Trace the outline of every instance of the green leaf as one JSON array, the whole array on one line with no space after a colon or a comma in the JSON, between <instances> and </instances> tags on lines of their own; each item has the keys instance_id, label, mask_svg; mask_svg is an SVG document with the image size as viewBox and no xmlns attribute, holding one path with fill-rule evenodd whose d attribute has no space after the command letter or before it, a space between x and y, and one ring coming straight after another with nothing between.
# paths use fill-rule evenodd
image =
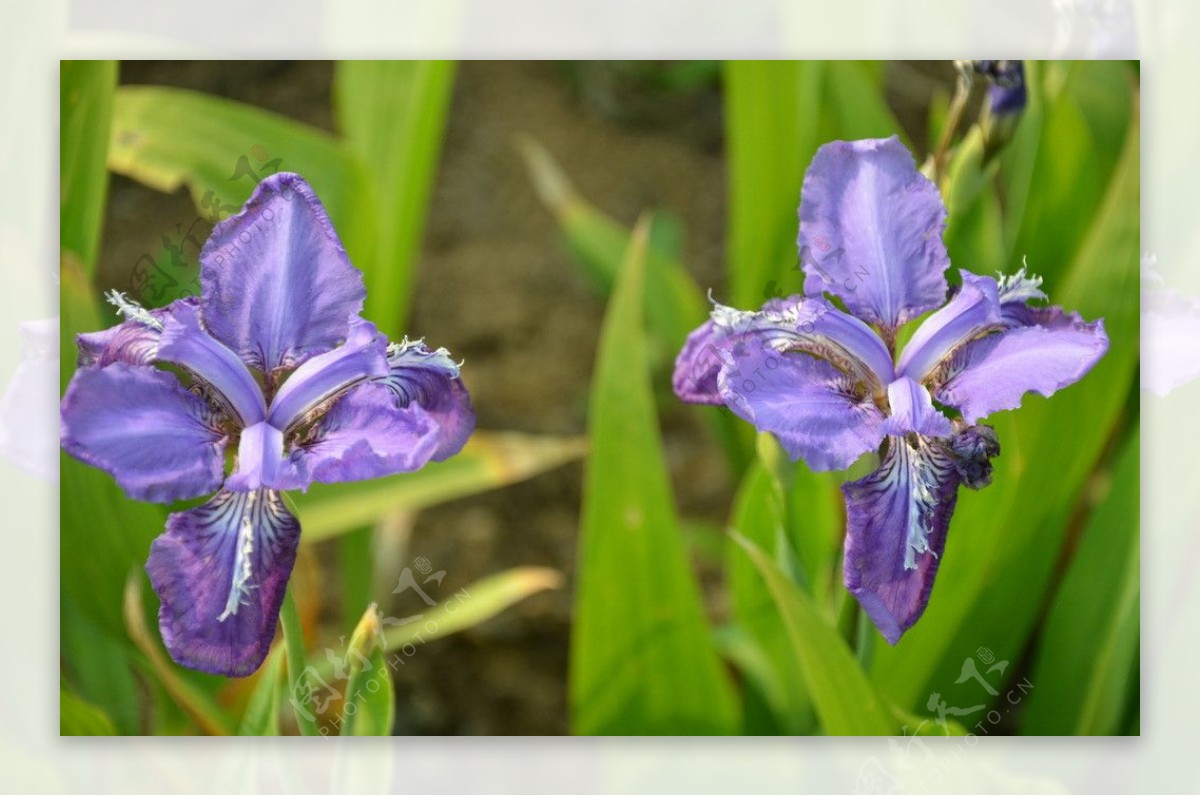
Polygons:
<instances>
[{"instance_id":1,"label":"green leaf","mask_svg":"<svg viewBox=\"0 0 1200 796\"><path fill-rule=\"evenodd\" d=\"M327 133L259 108L193 91L166 87L124 86L116 91L108 163L109 169L167 194L186 186L201 216L227 218L246 201L259 179L277 171L297 172L310 182L325 205L352 261L371 259L375 243L373 215L362 210L362 203L372 194L359 159Z\"/></svg>"},{"instance_id":2,"label":"green leaf","mask_svg":"<svg viewBox=\"0 0 1200 796\"><path fill-rule=\"evenodd\" d=\"M898 134L902 142L911 150L911 143L886 102L882 84L882 72L877 71L879 62L845 61L829 61L826 70L826 90L829 109L825 117L827 134L822 136L823 141L839 139L846 140L887 137Z\"/></svg>"},{"instance_id":3,"label":"green leaf","mask_svg":"<svg viewBox=\"0 0 1200 796\"><path fill-rule=\"evenodd\" d=\"M109 736L118 734L112 721L104 711L76 696L64 688L60 688L60 736Z\"/></svg>"},{"instance_id":4,"label":"green leaf","mask_svg":"<svg viewBox=\"0 0 1200 796\"><path fill-rule=\"evenodd\" d=\"M1029 102L1010 145L1001 155L1001 173L1006 201L1008 271L1027 258L1031 270L1054 282L1070 264L1072 256L1090 230L1091 223L1104 200L1105 191L1120 158L1131 118L1133 77L1128 64L1110 61L1078 61L1070 62L1026 62Z\"/></svg>"},{"instance_id":5,"label":"green leaf","mask_svg":"<svg viewBox=\"0 0 1200 796\"><path fill-rule=\"evenodd\" d=\"M730 527L727 567L731 610L737 624L757 652L751 661L755 666L746 672L755 681L773 713L778 726L789 734L807 734L812 718L812 708L805 681L794 674L795 657L784 620L768 587L748 552L737 540L743 538L777 558L779 546L787 544L784 499L780 485L761 462L754 463L746 474L735 500Z\"/></svg>"},{"instance_id":6,"label":"green leaf","mask_svg":"<svg viewBox=\"0 0 1200 796\"><path fill-rule=\"evenodd\" d=\"M588 448L583 438L543 437L507 432L476 432L459 454L443 462L434 462L416 472L359 482L330 485L314 484L307 493L291 493L303 530L302 540L309 544L353 530L396 510L415 510L522 481L582 457Z\"/></svg>"},{"instance_id":7,"label":"green leaf","mask_svg":"<svg viewBox=\"0 0 1200 796\"><path fill-rule=\"evenodd\" d=\"M402 620L386 616L380 621L383 626L382 645L386 651L410 655L409 648L434 641L483 623L524 599L545 590L561 588L563 581L562 574L552 569L541 567L518 567L483 578L458 590L450 597L417 617L407 617ZM322 677L328 678L333 671L332 663L326 659L311 664Z\"/></svg>"},{"instance_id":8,"label":"green leaf","mask_svg":"<svg viewBox=\"0 0 1200 796\"><path fill-rule=\"evenodd\" d=\"M105 161L114 90L117 79L117 66L115 61L64 61L60 65L60 243L63 250L73 252L78 258L86 275L93 275L96 265L108 182Z\"/></svg>"},{"instance_id":9,"label":"green leaf","mask_svg":"<svg viewBox=\"0 0 1200 796\"><path fill-rule=\"evenodd\" d=\"M123 603L123 611L129 636L148 661L151 669L171 697L199 726L208 735L229 735L232 729L228 718L207 693L182 674L175 664L167 658L156 634L152 633L146 625L141 585L144 579L140 572L133 572L127 579Z\"/></svg>"},{"instance_id":10,"label":"green leaf","mask_svg":"<svg viewBox=\"0 0 1200 796\"><path fill-rule=\"evenodd\" d=\"M543 203L555 216L571 248L596 282L606 292L611 291L617 281L623 259L630 243L630 232L586 202L576 191L565 174L543 146L530 137L523 137L518 142L537 192ZM679 351L689 333L706 320L708 308L702 293L692 278L677 260L664 255L660 249L647 247L644 295L646 316L650 327L671 352Z\"/></svg>"},{"instance_id":11,"label":"green leaf","mask_svg":"<svg viewBox=\"0 0 1200 796\"><path fill-rule=\"evenodd\" d=\"M530 137L523 137L517 142L539 196L546 207L554 214L571 249L598 287L606 294L611 293L630 240L628 231L590 205L579 195L546 149ZM672 362L691 332L707 319L708 306L694 280L679 262L677 253L655 243L671 236L661 221L652 224L646 256L645 311L652 337L648 342L652 351L665 352ZM721 443L735 471L740 472L749 460L752 435L747 425L728 412L716 412L707 407L697 407L713 434Z\"/></svg>"},{"instance_id":12,"label":"green leaf","mask_svg":"<svg viewBox=\"0 0 1200 796\"><path fill-rule=\"evenodd\" d=\"M729 191L729 215L727 265L730 299L724 302L743 309L757 308L773 295L787 295L802 292L802 276L797 268L796 249L797 211L803 174L818 146L818 124L826 65L820 61L726 61L723 72Z\"/></svg>"},{"instance_id":13,"label":"green leaf","mask_svg":"<svg viewBox=\"0 0 1200 796\"><path fill-rule=\"evenodd\" d=\"M641 220L635 231L604 322L590 402L588 432L594 444L586 469L569 683L572 730L578 734L703 734L731 732L737 723L733 692L709 635L699 591L688 561L668 481L647 369L643 311L648 219Z\"/></svg>"},{"instance_id":14,"label":"green leaf","mask_svg":"<svg viewBox=\"0 0 1200 796\"><path fill-rule=\"evenodd\" d=\"M341 61L335 67L333 89L338 126L349 149L357 154L372 184L372 201L360 198L359 209L375 216L376 239L372 248L359 254L358 265L364 271L369 288L364 315L375 320L384 333L397 339L404 331L427 207L436 170L453 85L454 63L450 61Z\"/></svg>"},{"instance_id":15,"label":"green leaf","mask_svg":"<svg viewBox=\"0 0 1200 796\"><path fill-rule=\"evenodd\" d=\"M1028 697L1022 732L1033 735L1108 735L1120 733L1127 692L1138 687L1135 676L1139 637L1139 434L1133 433L1127 440L1111 479L1111 491L1092 513L1046 622L1030 679L1034 686Z\"/></svg>"},{"instance_id":16,"label":"green leaf","mask_svg":"<svg viewBox=\"0 0 1200 796\"><path fill-rule=\"evenodd\" d=\"M786 576L762 549L749 540L733 531L734 540L744 549L768 587L784 625L791 648L793 670L803 679L822 727L829 735L897 735L899 725L834 626L827 621L807 594Z\"/></svg>"},{"instance_id":17,"label":"green leaf","mask_svg":"<svg viewBox=\"0 0 1200 796\"><path fill-rule=\"evenodd\" d=\"M280 736L279 713L279 699L286 657L283 645L276 645L269 655L266 664L257 676L257 682L244 711L237 732L238 736Z\"/></svg>"},{"instance_id":18,"label":"green leaf","mask_svg":"<svg viewBox=\"0 0 1200 796\"><path fill-rule=\"evenodd\" d=\"M381 629L379 612L375 604L371 604L351 636L348 652L350 670L343 706L340 734L344 736L391 736L395 716L395 699L393 683L383 648L378 642Z\"/></svg>"}]
</instances>

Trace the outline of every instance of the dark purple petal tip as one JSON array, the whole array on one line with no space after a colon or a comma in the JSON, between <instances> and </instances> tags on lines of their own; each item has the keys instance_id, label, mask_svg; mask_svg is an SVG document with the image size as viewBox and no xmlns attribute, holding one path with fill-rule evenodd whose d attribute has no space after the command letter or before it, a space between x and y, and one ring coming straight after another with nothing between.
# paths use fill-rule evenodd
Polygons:
<instances>
[{"instance_id":1,"label":"dark purple petal tip","mask_svg":"<svg viewBox=\"0 0 1200 796\"><path fill-rule=\"evenodd\" d=\"M300 525L275 491L263 490L252 492L221 491L201 507L169 515L165 532L153 542L145 569L160 600L159 623L164 642L174 661L194 669L220 675L242 677L253 673L265 659L275 634L277 619L298 548Z\"/></svg>"},{"instance_id":2,"label":"dark purple petal tip","mask_svg":"<svg viewBox=\"0 0 1200 796\"><path fill-rule=\"evenodd\" d=\"M919 438L915 442L893 437L880 467L866 477L843 485L847 512L847 530L844 559L845 585L890 644L896 644L904 632L919 620L927 605L945 545L947 532L957 497L958 475L950 454L940 443Z\"/></svg>"}]
</instances>

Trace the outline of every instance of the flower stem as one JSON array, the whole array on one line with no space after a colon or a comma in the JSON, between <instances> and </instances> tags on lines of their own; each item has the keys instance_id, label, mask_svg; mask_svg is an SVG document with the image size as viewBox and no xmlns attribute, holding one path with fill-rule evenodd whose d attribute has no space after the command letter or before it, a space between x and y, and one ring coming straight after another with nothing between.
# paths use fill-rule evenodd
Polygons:
<instances>
[{"instance_id":1,"label":"flower stem","mask_svg":"<svg viewBox=\"0 0 1200 796\"><path fill-rule=\"evenodd\" d=\"M302 735L319 735L315 719L305 706L295 701L303 695L309 694L306 681L307 675L306 658L300 621L290 586L286 592L280 615L286 653L290 693L296 719Z\"/></svg>"},{"instance_id":2,"label":"flower stem","mask_svg":"<svg viewBox=\"0 0 1200 796\"><path fill-rule=\"evenodd\" d=\"M970 96L972 85L972 78L969 66L959 63L958 68L959 74L956 83L956 87L940 138L933 154L934 183L940 187L944 174L948 152L954 134L958 127Z\"/></svg>"}]
</instances>

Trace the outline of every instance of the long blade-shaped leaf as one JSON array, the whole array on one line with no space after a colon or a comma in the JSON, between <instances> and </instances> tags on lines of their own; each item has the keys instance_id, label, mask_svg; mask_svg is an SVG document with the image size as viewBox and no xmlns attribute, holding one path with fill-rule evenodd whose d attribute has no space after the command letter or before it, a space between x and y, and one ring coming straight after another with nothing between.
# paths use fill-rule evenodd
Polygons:
<instances>
[{"instance_id":1,"label":"long blade-shaped leaf","mask_svg":"<svg viewBox=\"0 0 1200 796\"><path fill-rule=\"evenodd\" d=\"M571 653L570 694L572 729L579 734L693 734L730 732L737 722L733 694L709 636L697 585L691 571L673 505L647 371L642 309L648 222L643 219L635 232L604 323L591 397L589 431L593 446L587 467L580 545L575 621Z\"/></svg>"},{"instance_id":2,"label":"long blade-shaped leaf","mask_svg":"<svg viewBox=\"0 0 1200 796\"><path fill-rule=\"evenodd\" d=\"M373 186L373 203L362 202L359 207L375 215L377 238L366 259L360 259L359 266L366 274L369 289L365 313L389 335L397 338L403 331L408 311L415 266L453 84L454 64L448 61L344 61L337 64L334 76L334 93L338 124L348 147L359 156Z\"/></svg>"},{"instance_id":3,"label":"long blade-shaped leaf","mask_svg":"<svg viewBox=\"0 0 1200 796\"><path fill-rule=\"evenodd\" d=\"M373 218L357 206L371 192L359 160L329 134L287 118L245 104L182 89L160 87L126 86L116 91L108 161L109 169L165 193L187 187L199 213L210 220L223 219L239 209L260 179L280 170L302 174L313 186L327 208L352 260L369 260L374 250Z\"/></svg>"},{"instance_id":4,"label":"long blade-shaped leaf","mask_svg":"<svg viewBox=\"0 0 1200 796\"><path fill-rule=\"evenodd\" d=\"M285 657L283 645L277 645L270 655L266 664L258 675L258 681L243 713L237 732L238 736L280 736L279 715L279 697L281 689Z\"/></svg>"},{"instance_id":5,"label":"long blade-shaped leaf","mask_svg":"<svg viewBox=\"0 0 1200 796\"><path fill-rule=\"evenodd\" d=\"M525 137L518 142L541 201L553 212L568 243L592 276L606 291L612 290L617 281L624 256L630 242L630 233L591 205L578 194L566 175L543 146L531 138ZM702 292L680 263L647 245L644 295L646 317L652 331L664 340L673 353L680 348L689 333L705 320L707 308Z\"/></svg>"},{"instance_id":6,"label":"long blade-shaped leaf","mask_svg":"<svg viewBox=\"0 0 1200 796\"><path fill-rule=\"evenodd\" d=\"M60 75L60 103L61 125L60 156L60 243L63 250L74 252L82 263L86 274L92 275L95 269L108 182L105 162L117 68L113 61L62 61Z\"/></svg>"},{"instance_id":7,"label":"long blade-shaped leaf","mask_svg":"<svg viewBox=\"0 0 1200 796\"><path fill-rule=\"evenodd\" d=\"M314 484L307 493L292 493L303 530L302 541L310 543L351 531L395 510L416 510L457 498L497 488L529 478L582 457L587 450L586 441L580 438L543 437L507 432L476 432L459 454L443 462L431 463L420 471L361 482L327 485Z\"/></svg>"},{"instance_id":8,"label":"long blade-shaped leaf","mask_svg":"<svg viewBox=\"0 0 1200 796\"><path fill-rule=\"evenodd\" d=\"M787 295L802 291L802 277L796 266L797 211L803 174L816 149L825 63L817 61L728 61L723 70L729 194L729 223L727 257L730 299L724 302L743 309L756 308L773 295Z\"/></svg>"},{"instance_id":9,"label":"long blade-shaped leaf","mask_svg":"<svg viewBox=\"0 0 1200 796\"><path fill-rule=\"evenodd\" d=\"M795 676L803 678L823 728L830 735L889 735L898 733L898 725L889 708L881 699L835 627L826 620L809 597L784 574L763 550L748 540L735 534L735 538L755 565L773 597L791 644Z\"/></svg>"},{"instance_id":10,"label":"long blade-shaped leaf","mask_svg":"<svg viewBox=\"0 0 1200 796\"><path fill-rule=\"evenodd\" d=\"M1034 687L1030 693L1022 727L1023 733L1038 735L1106 735L1118 733L1128 690L1137 686L1131 678L1136 670L1139 634L1139 544L1138 519L1139 471L1139 435L1135 433L1125 442L1108 497L1098 505L1084 531L1069 571L1055 598L1043 632L1044 639L1030 679Z\"/></svg>"}]
</instances>

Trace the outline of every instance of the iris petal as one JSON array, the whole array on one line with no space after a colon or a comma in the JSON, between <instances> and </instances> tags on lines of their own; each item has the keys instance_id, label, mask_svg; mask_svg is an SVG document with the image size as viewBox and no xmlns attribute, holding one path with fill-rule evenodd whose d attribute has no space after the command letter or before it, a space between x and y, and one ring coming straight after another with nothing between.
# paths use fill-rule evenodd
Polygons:
<instances>
[{"instance_id":1,"label":"iris petal","mask_svg":"<svg viewBox=\"0 0 1200 796\"><path fill-rule=\"evenodd\" d=\"M165 307L146 311L147 315L155 321L154 325L138 320L127 320L108 329L77 335L76 340L79 351L77 365L81 367L103 367L118 361L136 365L150 365L157 359L158 345L162 330L160 325L182 306L196 307L199 300L193 296L170 303Z\"/></svg>"},{"instance_id":2,"label":"iris petal","mask_svg":"<svg viewBox=\"0 0 1200 796\"><path fill-rule=\"evenodd\" d=\"M899 360L897 370L899 374L909 376L919 381L925 379L931 372L948 359L957 348L971 341L1004 328L996 281L961 270L963 280L962 287L948 304L924 320L904 349Z\"/></svg>"},{"instance_id":3,"label":"iris petal","mask_svg":"<svg viewBox=\"0 0 1200 796\"><path fill-rule=\"evenodd\" d=\"M1051 308L1033 312L1027 317L1032 323L972 342L960 349L949 363L934 390L938 400L959 410L969 424L994 412L1018 407L1026 392L1036 392L1047 397L1081 379L1108 350L1108 340L1102 319L1088 324L1076 313L1067 314Z\"/></svg>"},{"instance_id":4,"label":"iris petal","mask_svg":"<svg viewBox=\"0 0 1200 796\"><path fill-rule=\"evenodd\" d=\"M920 618L927 604L945 545L947 530L956 500L959 479L952 456L939 443L918 437L913 440L893 437L879 467L866 477L842 486L847 508L847 529L844 559L844 583L891 645Z\"/></svg>"},{"instance_id":5,"label":"iris petal","mask_svg":"<svg viewBox=\"0 0 1200 796\"><path fill-rule=\"evenodd\" d=\"M391 390L384 384L368 382L357 386L338 400L313 428L311 437L300 446L304 466L309 470L313 481L328 483L361 480L417 470L433 458L440 445L440 428L436 421L417 404L399 407Z\"/></svg>"},{"instance_id":6,"label":"iris petal","mask_svg":"<svg viewBox=\"0 0 1200 796\"><path fill-rule=\"evenodd\" d=\"M475 427L475 415L469 395L460 377L460 369L445 349L431 350L421 342L406 342L389 347L387 375L374 381L386 385L392 392L398 407L418 405L438 426L438 445L432 457L433 461L441 461L457 453L464 445Z\"/></svg>"},{"instance_id":7,"label":"iris petal","mask_svg":"<svg viewBox=\"0 0 1200 796\"><path fill-rule=\"evenodd\" d=\"M890 413L883 427L886 434L902 436L913 433L928 437L948 437L952 430L950 421L933 407L930 394L925 387L909 377L901 377L888 386Z\"/></svg>"},{"instance_id":8,"label":"iris petal","mask_svg":"<svg viewBox=\"0 0 1200 796\"><path fill-rule=\"evenodd\" d=\"M265 416L265 407L262 391L241 359L231 350L208 333L201 325L199 309L191 305L182 305L166 321L159 341L157 358L184 367L217 391L231 413L244 427L259 421Z\"/></svg>"},{"instance_id":9,"label":"iris petal","mask_svg":"<svg viewBox=\"0 0 1200 796\"><path fill-rule=\"evenodd\" d=\"M163 641L174 660L193 669L228 676L245 676L258 669L269 650L286 587L294 563L301 526L275 491L233 492L223 490L200 507L168 516L166 531L152 545L146 569L160 601L159 620Z\"/></svg>"},{"instance_id":10,"label":"iris petal","mask_svg":"<svg viewBox=\"0 0 1200 796\"><path fill-rule=\"evenodd\" d=\"M868 394L856 393L856 385L848 376L829 363L801 353L782 354L768 348L747 348L737 359L736 368L723 368L718 377L720 393L731 410L761 430L773 433L793 459L802 459L814 470L845 469L864 453L876 448L882 440L884 416Z\"/></svg>"},{"instance_id":11,"label":"iris petal","mask_svg":"<svg viewBox=\"0 0 1200 796\"><path fill-rule=\"evenodd\" d=\"M268 414L268 420L279 429L286 430L301 420L320 405L357 384L369 378L387 376L386 339L378 333L374 325L360 319L356 319L344 344L330 351L313 357L291 374L281 387L273 401Z\"/></svg>"},{"instance_id":12,"label":"iris petal","mask_svg":"<svg viewBox=\"0 0 1200 796\"><path fill-rule=\"evenodd\" d=\"M361 311L366 294L361 273L351 265L325 210L307 182L296 174L280 173L263 179L240 213L218 224L200 253L204 322L213 334L253 366L264 371L295 366L314 355L333 349L347 337L351 321Z\"/></svg>"},{"instance_id":13,"label":"iris petal","mask_svg":"<svg viewBox=\"0 0 1200 796\"><path fill-rule=\"evenodd\" d=\"M222 483L224 434L218 427L218 417L202 400L185 390L174 375L151 367L116 362L102 368L80 368L74 376L61 403L61 443L76 458L111 474L132 499L167 502L208 494Z\"/></svg>"},{"instance_id":14,"label":"iris petal","mask_svg":"<svg viewBox=\"0 0 1200 796\"><path fill-rule=\"evenodd\" d=\"M805 292L812 297L827 292L840 297L852 314L890 330L943 302L947 288L944 273L950 262L942 239L947 211L935 186L918 171L909 152L896 136L886 139L833 142L820 147L805 175L800 206L799 248L805 279Z\"/></svg>"}]
</instances>

